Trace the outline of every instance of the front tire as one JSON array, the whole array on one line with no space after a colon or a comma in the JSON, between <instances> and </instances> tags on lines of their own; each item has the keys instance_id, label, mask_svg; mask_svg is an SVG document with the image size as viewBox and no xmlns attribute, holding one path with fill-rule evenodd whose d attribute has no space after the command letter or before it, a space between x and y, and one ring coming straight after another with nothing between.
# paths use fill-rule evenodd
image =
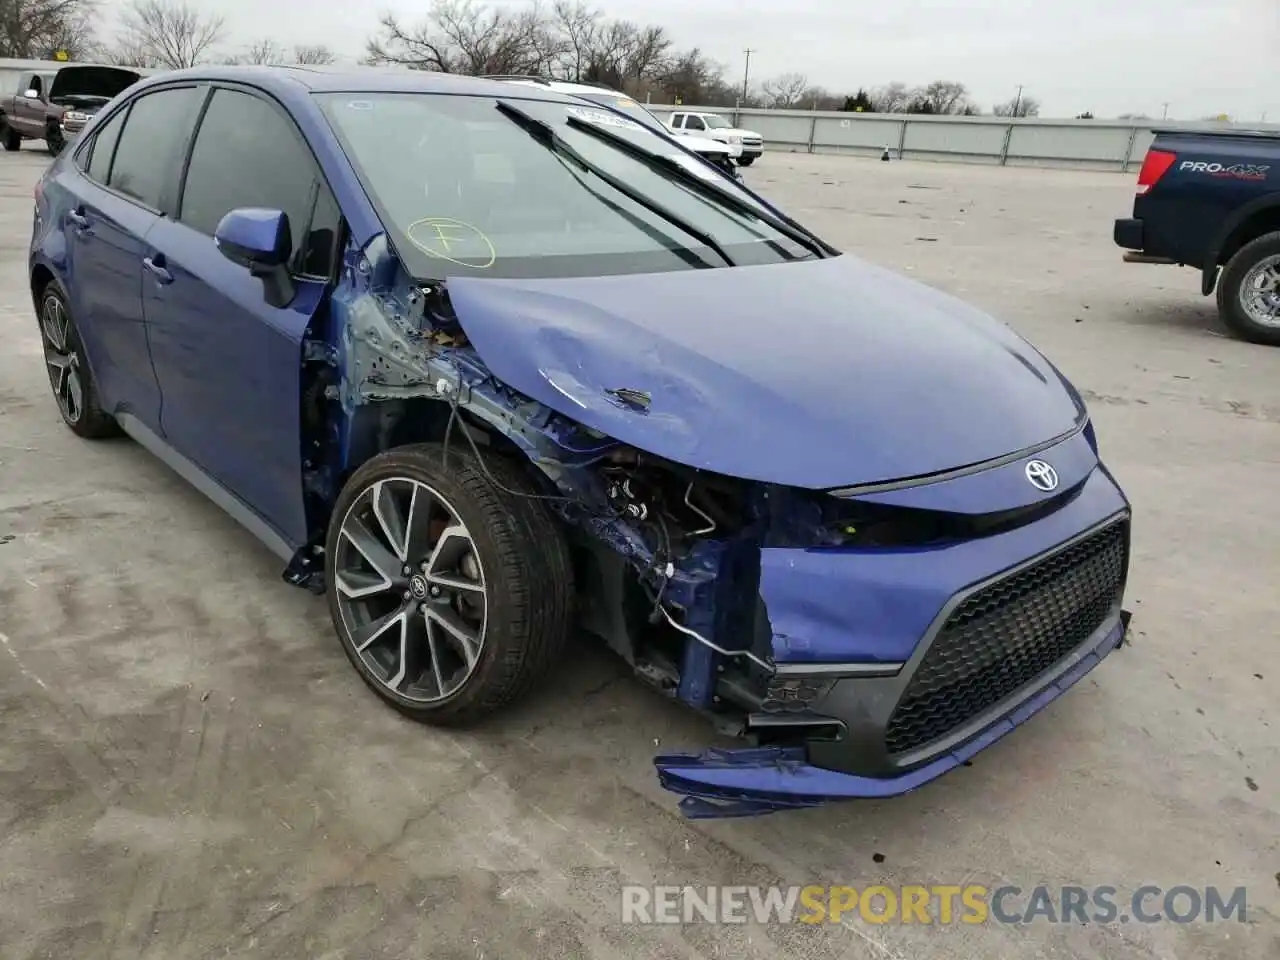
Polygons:
<instances>
[{"instance_id":1,"label":"front tire","mask_svg":"<svg viewBox=\"0 0 1280 960\"><path fill-rule=\"evenodd\" d=\"M740 167L747 167L752 165L756 158L755 156L742 156L736 161Z\"/></svg>"},{"instance_id":2,"label":"front tire","mask_svg":"<svg viewBox=\"0 0 1280 960\"><path fill-rule=\"evenodd\" d=\"M10 152L18 151L21 149L22 139L21 135L4 121L0 121L0 143L2 143L4 150Z\"/></svg>"},{"instance_id":3,"label":"front tire","mask_svg":"<svg viewBox=\"0 0 1280 960\"><path fill-rule=\"evenodd\" d=\"M511 463L492 453L481 463L471 451L452 448L446 468L440 444L399 447L373 458L350 476L334 506L326 543L326 583L331 616L343 650L366 684L386 702L415 720L440 725L463 725L475 722L525 695L559 657L572 626L573 574L565 538L530 481Z\"/></svg>"},{"instance_id":4,"label":"front tire","mask_svg":"<svg viewBox=\"0 0 1280 960\"><path fill-rule=\"evenodd\" d=\"M1217 290L1218 309L1223 322L1237 336L1249 342L1280 347L1280 230L1258 237L1238 250L1224 268Z\"/></svg>"},{"instance_id":5,"label":"front tire","mask_svg":"<svg viewBox=\"0 0 1280 960\"><path fill-rule=\"evenodd\" d=\"M50 154L55 157L60 155L66 144L66 140L60 128L54 126L47 130L45 140L47 149Z\"/></svg>"},{"instance_id":6,"label":"front tire","mask_svg":"<svg viewBox=\"0 0 1280 960\"><path fill-rule=\"evenodd\" d=\"M115 436L119 431L116 421L101 408L96 386L75 322L70 312L65 294L56 282L50 282L41 293L39 319L45 362L55 400L64 423L77 435L90 440Z\"/></svg>"}]
</instances>

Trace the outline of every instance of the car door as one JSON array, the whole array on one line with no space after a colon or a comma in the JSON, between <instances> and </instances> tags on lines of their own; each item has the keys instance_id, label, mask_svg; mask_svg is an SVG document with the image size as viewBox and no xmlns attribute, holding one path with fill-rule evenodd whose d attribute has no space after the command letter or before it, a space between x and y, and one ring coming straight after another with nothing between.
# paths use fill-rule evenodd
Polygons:
<instances>
[{"instance_id":1,"label":"car door","mask_svg":"<svg viewBox=\"0 0 1280 960\"><path fill-rule=\"evenodd\" d=\"M44 137L45 104L42 99L46 80L39 74L25 74L21 79L15 96L13 114L10 125L24 136L36 138ZM34 91L35 96L27 96Z\"/></svg>"},{"instance_id":2,"label":"car door","mask_svg":"<svg viewBox=\"0 0 1280 960\"><path fill-rule=\"evenodd\" d=\"M160 221L147 239L153 273L144 284L143 306L151 338L151 356L164 399L161 422L166 439L182 454L234 495L295 548L307 540L302 485L300 402L301 343L310 323L326 301L338 230L339 212L312 153L287 112L267 96L239 87L215 87L192 143L178 216ZM225 213L244 206L283 210L288 215L295 249L291 269L296 294L287 306L277 308L266 302L262 281L221 255L212 236Z\"/></svg>"},{"instance_id":3,"label":"car door","mask_svg":"<svg viewBox=\"0 0 1280 960\"><path fill-rule=\"evenodd\" d=\"M699 132L703 132L707 129L705 123L700 116L690 114L686 116L684 127L685 131Z\"/></svg>"},{"instance_id":4,"label":"car door","mask_svg":"<svg viewBox=\"0 0 1280 960\"><path fill-rule=\"evenodd\" d=\"M139 97L114 112L93 130L91 137L76 152L68 186L75 199L65 223L70 305L86 344L105 409L114 414L129 413L153 431L159 430L160 393L152 367L142 308L145 238L175 195L179 165L201 96L195 85L165 89Z\"/></svg>"}]
</instances>

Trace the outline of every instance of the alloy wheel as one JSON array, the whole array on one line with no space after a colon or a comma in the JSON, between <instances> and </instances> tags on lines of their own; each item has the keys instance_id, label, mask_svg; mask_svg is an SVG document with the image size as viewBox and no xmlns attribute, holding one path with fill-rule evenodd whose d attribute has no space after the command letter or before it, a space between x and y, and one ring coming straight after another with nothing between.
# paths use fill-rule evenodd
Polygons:
<instances>
[{"instance_id":1,"label":"alloy wheel","mask_svg":"<svg viewBox=\"0 0 1280 960\"><path fill-rule=\"evenodd\" d=\"M1261 260L1247 272L1241 284L1240 293L1241 306L1250 319L1262 326L1280 328L1280 255L1272 255Z\"/></svg>"},{"instance_id":2,"label":"alloy wheel","mask_svg":"<svg viewBox=\"0 0 1280 960\"><path fill-rule=\"evenodd\" d=\"M333 560L335 598L351 648L377 682L397 696L418 705L445 700L459 690L474 672L483 650L488 607L488 595L484 571L472 536L452 504L424 482L395 476L375 481L358 495L342 519Z\"/></svg>"},{"instance_id":3,"label":"alloy wheel","mask_svg":"<svg viewBox=\"0 0 1280 960\"><path fill-rule=\"evenodd\" d=\"M65 420L74 426L80 419L84 409L84 386L80 368L80 358L72 339L70 318L62 301L57 296L46 296L41 311L41 325L43 346L48 373L57 404Z\"/></svg>"}]
</instances>

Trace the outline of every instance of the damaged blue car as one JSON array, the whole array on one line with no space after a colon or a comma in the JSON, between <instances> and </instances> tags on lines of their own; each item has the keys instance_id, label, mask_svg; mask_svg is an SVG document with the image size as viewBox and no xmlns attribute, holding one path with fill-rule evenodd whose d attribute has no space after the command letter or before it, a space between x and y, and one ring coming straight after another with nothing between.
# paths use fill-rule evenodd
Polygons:
<instances>
[{"instance_id":1,"label":"damaged blue car","mask_svg":"<svg viewBox=\"0 0 1280 960\"><path fill-rule=\"evenodd\" d=\"M52 391L66 426L88 439L123 431L164 460L281 555L287 581L325 594L340 644L360 678L388 704L425 723L466 725L498 710L540 684L575 630L597 637L663 695L686 703L744 746L657 757L657 775L691 817L742 815L910 791L960 764L1045 706L1123 642L1131 507L1104 465L1082 397L1044 357L1002 324L944 294L842 253L677 142L607 108L536 87L418 72L220 67L162 74L138 84L104 108L36 185L29 275Z\"/></svg>"}]
</instances>

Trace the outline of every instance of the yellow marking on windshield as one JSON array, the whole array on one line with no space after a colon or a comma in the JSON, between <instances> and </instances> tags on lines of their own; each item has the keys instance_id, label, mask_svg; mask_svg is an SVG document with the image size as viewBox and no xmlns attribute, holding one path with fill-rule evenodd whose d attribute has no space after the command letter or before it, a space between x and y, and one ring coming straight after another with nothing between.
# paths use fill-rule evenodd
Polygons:
<instances>
[{"instance_id":1,"label":"yellow marking on windshield","mask_svg":"<svg viewBox=\"0 0 1280 960\"><path fill-rule=\"evenodd\" d=\"M452 217L426 217L411 223L406 229L406 236L414 246L429 256L459 265L475 269L487 269L496 262L496 251L491 240L477 226ZM468 256L472 261L481 260L485 262L468 262Z\"/></svg>"}]
</instances>

